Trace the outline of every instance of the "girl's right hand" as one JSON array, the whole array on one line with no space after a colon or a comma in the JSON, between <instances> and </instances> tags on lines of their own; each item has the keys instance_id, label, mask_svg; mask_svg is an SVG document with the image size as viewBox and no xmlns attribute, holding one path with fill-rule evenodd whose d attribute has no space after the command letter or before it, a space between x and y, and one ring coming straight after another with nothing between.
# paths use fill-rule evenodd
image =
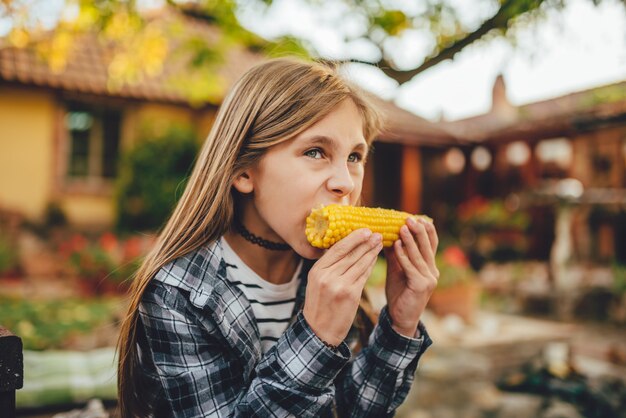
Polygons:
<instances>
[{"instance_id":1,"label":"girl's right hand","mask_svg":"<svg viewBox=\"0 0 626 418\"><path fill-rule=\"evenodd\" d=\"M369 229L363 228L354 231L334 245L314 264L309 272L303 314L308 324L320 339L332 345L339 345L346 337L355 318L364 286L376 262L378 254L383 249L382 236L377 233L373 234Z\"/></svg>"}]
</instances>

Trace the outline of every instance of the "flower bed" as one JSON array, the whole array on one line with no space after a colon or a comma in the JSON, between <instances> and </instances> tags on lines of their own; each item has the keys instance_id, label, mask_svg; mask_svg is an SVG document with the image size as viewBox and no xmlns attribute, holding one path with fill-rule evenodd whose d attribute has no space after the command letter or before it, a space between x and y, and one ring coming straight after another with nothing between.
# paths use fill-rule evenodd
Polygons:
<instances>
[{"instance_id":1,"label":"flower bed","mask_svg":"<svg viewBox=\"0 0 626 418\"><path fill-rule=\"evenodd\" d=\"M56 300L30 300L0 297L0 317L3 326L15 332L22 340L25 350L39 350L77 348L85 349L108 345L114 342L116 326L123 309L123 305L119 298ZM89 336L106 327L107 333L100 333L102 338L91 338Z\"/></svg>"},{"instance_id":2,"label":"flower bed","mask_svg":"<svg viewBox=\"0 0 626 418\"><path fill-rule=\"evenodd\" d=\"M67 274L80 278L86 293L91 293L95 295L122 293L126 291L128 284L134 273L139 266L143 257L153 243L153 236L131 236L123 239L110 232L106 232L99 236L91 237L76 233L61 241L57 245L57 251L66 264Z\"/></svg>"}]
</instances>

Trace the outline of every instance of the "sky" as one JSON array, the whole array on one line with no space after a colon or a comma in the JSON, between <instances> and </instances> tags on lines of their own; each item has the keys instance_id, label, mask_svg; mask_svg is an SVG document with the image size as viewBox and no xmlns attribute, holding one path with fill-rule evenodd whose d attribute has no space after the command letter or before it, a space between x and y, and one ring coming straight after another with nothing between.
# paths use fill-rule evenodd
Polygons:
<instances>
[{"instance_id":1,"label":"sky","mask_svg":"<svg viewBox=\"0 0 626 418\"><path fill-rule=\"evenodd\" d=\"M508 100L516 106L620 81L626 80L626 13L616 0L606 0L597 8L588 0L569 0L562 13L549 15L546 20L520 33L517 47L513 48L506 40L499 40L470 46L457 55L453 61L445 61L426 71L400 87L393 81L385 77L378 69L367 66L352 65L347 71L349 76L368 89L423 117L433 120L455 120L489 112L493 82L498 74L503 74L507 88ZM261 35L270 38L289 31L308 38L323 55L339 58L344 52L339 45L337 33L331 28L323 28L316 21L314 11L293 0L275 0L275 9L269 23L254 18L255 11L242 15L243 24ZM399 44L398 63L415 61L416 52L425 51L427 46L415 41ZM341 14L340 9L326 14ZM467 15L477 12L467 9Z\"/></svg>"},{"instance_id":2,"label":"sky","mask_svg":"<svg viewBox=\"0 0 626 418\"><path fill-rule=\"evenodd\" d=\"M348 76L369 90L423 117L433 120L456 120L487 112L490 108L493 82L498 74L503 74L507 88L508 100L516 106L620 81L626 80L626 13L616 0L604 0L600 6L595 7L590 0L566 0L567 6L562 12L550 15L547 19L521 32L516 48L503 39L468 46L453 59L445 61L420 74L411 81L399 87L397 83L372 66L353 64L346 69ZM358 27L359 22L348 22L343 17L342 2L337 2L321 11L298 0L275 0L270 14L260 19L260 9L246 8L239 16L244 26L266 38L292 33L309 40L323 56L333 58L344 58L347 52L340 40L340 32L349 33ZM397 52L393 59L407 68L418 65L429 49L429 44L414 37L396 44ZM478 22L496 11L475 6L489 4L457 0L448 0L461 10L466 23ZM39 1L40 15L54 21L63 5L63 0ZM364 58L374 59L372 50L365 45L350 45L350 53L357 53ZM161 6L164 0L138 0L146 7ZM335 20L340 23L331 27L320 24L321 16ZM401 2L405 6L419 9L421 2ZM0 21L0 36L8 30L7 22Z\"/></svg>"},{"instance_id":3,"label":"sky","mask_svg":"<svg viewBox=\"0 0 626 418\"><path fill-rule=\"evenodd\" d=\"M560 24L556 17L536 31L528 31L519 50L515 51L502 40L488 45L471 47L452 62L441 63L437 69L424 74L402 89L397 95L397 103L429 118L438 118L441 112L446 119L456 119L486 112L490 109L493 82L498 73L503 74L507 88L507 94L510 102L517 105L541 100L610 83L626 80L626 13L617 4L595 7L588 1L571 1ZM528 49L539 44L534 56Z\"/></svg>"}]
</instances>

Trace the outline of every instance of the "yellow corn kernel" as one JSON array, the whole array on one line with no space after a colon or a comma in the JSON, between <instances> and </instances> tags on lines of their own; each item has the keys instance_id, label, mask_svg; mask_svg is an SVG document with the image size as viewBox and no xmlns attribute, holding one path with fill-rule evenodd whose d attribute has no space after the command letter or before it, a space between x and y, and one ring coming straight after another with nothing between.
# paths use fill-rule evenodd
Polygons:
<instances>
[{"instance_id":1,"label":"yellow corn kernel","mask_svg":"<svg viewBox=\"0 0 626 418\"><path fill-rule=\"evenodd\" d=\"M312 246L327 249L354 230L362 228L368 228L375 233L380 233L383 237L383 246L390 247L398 239L401 226L405 224L408 217L412 217L416 219L422 218L432 223L432 219L425 215L415 215L405 212L388 209L348 206L334 204L314 209L307 218L305 234Z\"/></svg>"}]
</instances>

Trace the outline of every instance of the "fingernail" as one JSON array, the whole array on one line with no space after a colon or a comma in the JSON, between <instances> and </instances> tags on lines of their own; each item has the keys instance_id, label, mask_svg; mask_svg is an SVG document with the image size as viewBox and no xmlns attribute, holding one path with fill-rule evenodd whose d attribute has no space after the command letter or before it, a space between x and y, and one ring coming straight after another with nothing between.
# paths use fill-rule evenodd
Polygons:
<instances>
[{"instance_id":1,"label":"fingernail","mask_svg":"<svg viewBox=\"0 0 626 418\"><path fill-rule=\"evenodd\" d=\"M369 229L365 229L365 231L364 231L362 236L366 239L370 237L372 235L372 231Z\"/></svg>"},{"instance_id":2,"label":"fingernail","mask_svg":"<svg viewBox=\"0 0 626 418\"><path fill-rule=\"evenodd\" d=\"M378 233L374 233L372 236L372 242L374 243L378 243L382 242L382 235Z\"/></svg>"},{"instance_id":3,"label":"fingernail","mask_svg":"<svg viewBox=\"0 0 626 418\"><path fill-rule=\"evenodd\" d=\"M417 224L415 219L411 217L409 217L407 221L407 223L411 226L416 226Z\"/></svg>"}]
</instances>

